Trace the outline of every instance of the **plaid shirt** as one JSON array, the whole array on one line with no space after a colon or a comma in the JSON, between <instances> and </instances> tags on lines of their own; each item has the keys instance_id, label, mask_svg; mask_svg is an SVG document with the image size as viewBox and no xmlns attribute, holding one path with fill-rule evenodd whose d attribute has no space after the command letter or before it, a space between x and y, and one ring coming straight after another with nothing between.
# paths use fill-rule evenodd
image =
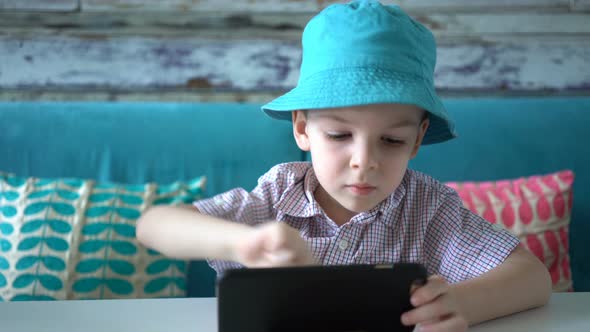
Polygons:
<instances>
[{"instance_id":1,"label":"plaid shirt","mask_svg":"<svg viewBox=\"0 0 590 332\"><path fill-rule=\"evenodd\" d=\"M490 223L463 207L462 202L454 190L424 174L408 169L399 187L386 199L369 211L357 214L347 223L340 227L327 217L314 198L313 193L319 183L309 162L294 162L277 165L259 179L257 187L251 192L237 188L208 199L193 203L202 213L245 224L254 225L274 220L286 223L300 232L302 238L308 242L316 259L323 264L366 264L408 262L418 262L425 265L429 273L442 275L450 282L457 282L477 276L499 265L519 245L519 240L507 231ZM209 260L209 264L215 269L219 276L228 268L243 267L235 262Z\"/></svg>"}]
</instances>

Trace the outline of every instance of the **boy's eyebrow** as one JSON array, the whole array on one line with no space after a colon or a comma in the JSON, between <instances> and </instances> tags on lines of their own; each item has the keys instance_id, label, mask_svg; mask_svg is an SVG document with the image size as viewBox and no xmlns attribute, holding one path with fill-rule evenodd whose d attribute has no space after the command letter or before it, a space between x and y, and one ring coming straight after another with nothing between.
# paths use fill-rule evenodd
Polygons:
<instances>
[{"instance_id":1,"label":"boy's eyebrow","mask_svg":"<svg viewBox=\"0 0 590 332\"><path fill-rule=\"evenodd\" d=\"M322 113L315 115L320 118L324 118L333 120L344 123L348 124L351 122L349 121L336 115L328 114L320 114Z\"/></svg>"},{"instance_id":2,"label":"boy's eyebrow","mask_svg":"<svg viewBox=\"0 0 590 332\"><path fill-rule=\"evenodd\" d=\"M418 126L418 122L409 119L405 119L397 123L392 124L391 126L387 127L387 129L395 128L410 127ZM317 117L319 117L334 120L343 123L348 124L352 123L351 122L339 116L330 114L318 114Z\"/></svg>"},{"instance_id":3,"label":"boy's eyebrow","mask_svg":"<svg viewBox=\"0 0 590 332\"><path fill-rule=\"evenodd\" d=\"M389 127L387 128L394 128L409 127L413 127L418 126L418 123L415 121L407 119L403 120L403 121L393 124Z\"/></svg>"}]
</instances>

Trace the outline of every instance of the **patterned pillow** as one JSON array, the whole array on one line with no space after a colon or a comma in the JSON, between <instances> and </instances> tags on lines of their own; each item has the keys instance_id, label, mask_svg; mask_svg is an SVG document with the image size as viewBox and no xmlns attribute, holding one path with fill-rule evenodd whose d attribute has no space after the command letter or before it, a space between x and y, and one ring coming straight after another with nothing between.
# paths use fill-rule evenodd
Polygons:
<instances>
[{"instance_id":1,"label":"patterned pillow","mask_svg":"<svg viewBox=\"0 0 590 332\"><path fill-rule=\"evenodd\" d=\"M526 248L538 257L547 267L551 275L554 291L572 291L572 285L570 263L568 251L568 233L573 201L572 190L574 175L571 171L566 170L550 174L523 178L490 182L452 182L446 184L458 192L465 206L488 221L507 229L518 237Z\"/></svg>"},{"instance_id":2,"label":"patterned pillow","mask_svg":"<svg viewBox=\"0 0 590 332\"><path fill-rule=\"evenodd\" d=\"M187 182L178 182L168 185L149 183L142 185L99 183L89 180L24 178L0 172L0 301L133 298L166 297L185 297L186 262L169 259L140 245L135 238L135 221L145 209L153 204L189 203L201 197L205 181L204 176Z\"/></svg>"}]
</instances>

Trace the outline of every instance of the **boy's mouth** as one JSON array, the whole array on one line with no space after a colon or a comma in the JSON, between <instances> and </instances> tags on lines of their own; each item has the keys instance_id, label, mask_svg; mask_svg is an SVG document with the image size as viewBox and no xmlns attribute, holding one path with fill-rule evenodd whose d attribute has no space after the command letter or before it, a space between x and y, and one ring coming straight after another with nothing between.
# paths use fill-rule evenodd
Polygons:
<instances>
[{"instance_id":1,"label":"boy's mouth","mask_svg":"<svg viewBox=\"0 0 590 332\"><path fill-rule=\"evenodd\" d=\"M367 195L373 192L376 188L375 186L372 186L368 184L354 184L345 186L349 189L349 190L355 194L360 195Z\"/></svg>"}]
</instances>

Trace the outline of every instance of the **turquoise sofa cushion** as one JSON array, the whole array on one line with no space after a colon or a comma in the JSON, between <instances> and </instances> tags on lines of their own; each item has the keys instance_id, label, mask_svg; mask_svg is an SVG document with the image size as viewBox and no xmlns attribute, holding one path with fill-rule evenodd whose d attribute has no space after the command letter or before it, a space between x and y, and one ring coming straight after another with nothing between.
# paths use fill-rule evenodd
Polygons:
<instances>
[{"instance_id":1,"label":"turquoise sofa cushion","mask_svg":"<svg viewBox=\"0 0 590 332\"><path fill-rule=\"evenodd\" d=\"M150 183L139 185L126 185L69 178L49 178L21 177L0 173L0 301L60 300L73 299L124 299L186 296L186 262L170 259L154 251L139 245L135 232L136 221L144 210L153 204L189 203L202 197L204 178L200 177L188 182L176 182L165 185Z\"/></svg>"}]
</instances>

